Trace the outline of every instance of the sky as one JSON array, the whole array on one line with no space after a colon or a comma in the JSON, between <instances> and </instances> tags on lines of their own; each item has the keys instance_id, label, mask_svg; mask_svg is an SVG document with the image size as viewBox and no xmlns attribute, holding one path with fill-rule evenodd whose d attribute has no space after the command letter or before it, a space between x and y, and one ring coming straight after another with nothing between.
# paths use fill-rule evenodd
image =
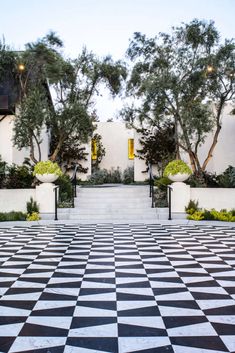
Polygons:
<instances>
[{"instance_id":1,"label":"sky","mask_svg":"<svg viewBox=\"0 0 235 353\"><path fill-rule=\"evenodd\" d=\"M123 59L130 40L135 32L141 32L152 38L160 32L170 32L172 26L177 26L183 22L187 23L195 18L214 21L216 27L219 31L222 39L227 38L235 38L235 0L0 0L0 38L4 37L7 44L17 50L23 50L25 43L32 42L42 37L51 30L57 33L64 43L64 54L69 57L75 58L81 51L84 46L100 57L110 54L115 60ZM97 112L101 120L105 121L116 116L123 103L120 98L112 99L107 92L103 91L97 103Z\"/></svg>"}]
</instances>

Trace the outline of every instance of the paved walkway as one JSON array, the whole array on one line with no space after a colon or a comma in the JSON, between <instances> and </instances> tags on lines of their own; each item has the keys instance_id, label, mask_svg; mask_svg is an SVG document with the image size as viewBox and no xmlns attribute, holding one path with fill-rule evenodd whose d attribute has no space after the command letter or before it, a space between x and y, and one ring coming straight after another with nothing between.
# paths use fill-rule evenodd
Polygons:
<instances>
[{"instance_id":1,"label":"paved walkway","mask_svg":"<svg viewBox=\"0 0 235 353\"><path fill-rule=\"evenodd\" d=\"M167 225L149 224L86 224L80 225L72 224L34 225L30 227L25 225L10 227L0 225L0 352L69 353L94 353L106 352L125 353L129 352L148 353L202 353L235 352L235 227L203 225L196 226L188 224L176 225L172 223Z\"/></svg>"}]
</instances>

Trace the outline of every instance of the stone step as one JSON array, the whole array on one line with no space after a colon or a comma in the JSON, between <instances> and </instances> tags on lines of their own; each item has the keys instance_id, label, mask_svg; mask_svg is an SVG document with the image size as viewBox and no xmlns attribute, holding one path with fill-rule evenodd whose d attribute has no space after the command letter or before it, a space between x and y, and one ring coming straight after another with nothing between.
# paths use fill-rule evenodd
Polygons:
<instances>
[{"instance_id":1,"label":"stone step","mask_svg":"<svg viewBox=\"0 0 235 353\"><path fill-rule=\"evenodd\" d=\"M130 200L131 201L121 202L116 201L118 200L113 201L113 200L105 202L101 202L96 200L93 201L95 202L82 201L76 200L75 203L75 207L78 208L93 208L93 209L110 207L117 208L119 207L124 208L122 207L129 208L143 208L141 209L151 208L151 202L145 201L140 202L142 201L137 202Z\"/></svg>"},{"instance_id":2,"label":"stone step","mask_svg":"<svg viewBox=\"0 0 235 353\"><path fill-rule=\"evenodd\" d=\"M157 214L155 210L151 211L151 208L149 211L145 210L125 210L125 212L122 212L124 211L119 209L105 210L92 210L86 209L88 210L80 209L75 209L73 210L69 211L70 215L76 214L81 215L98 216L102 215L106 216L110 215L115 216L113 215L123 216L121 215L130 216L134 215L138 216L147 215L154 216Z\"/></svg>"},{"instance_id":3,"label":"stone step","mask_svg":"<svg viewBox=\"0 0 235 353\"><path fill-rule=\"evenodd\" d=\"M136 216L135 215L129 216L125 215L127 216L122 215L118 217L117 216L107 215L100 215L99 217L95 217L90 215L86 215L70 214L69 217L70 220L86 221L85 220L93 222L99 222L110 221L108 222L117 221L129 221L127 222L137 221L135 222L142 221L140 222L148 221L152 220L157 221L157 217L153 217L153 215L147 216L148 215Z\"/></svg>"}]
</instances>

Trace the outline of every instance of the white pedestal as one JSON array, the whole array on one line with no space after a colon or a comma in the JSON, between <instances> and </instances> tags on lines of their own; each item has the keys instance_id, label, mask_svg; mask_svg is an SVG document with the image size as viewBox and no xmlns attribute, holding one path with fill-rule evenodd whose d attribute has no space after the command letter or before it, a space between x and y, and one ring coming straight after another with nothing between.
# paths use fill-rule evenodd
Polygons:
<instances>
[{"instance_id":1,"label":"white pedestal","mask_svg":"<svg viewBox=\"0 0 235 353\"><path fill-rule=\"evenodd\" d=\"M53 218L55 211L55 190L54 192L55 185L51 183L43 183L38 186L36 186L36 200L39 205L39 208L40 214L44 219L48 219ZM45 216L45 217L42 216L46 215Z\"/></svg>"},{"instance_id":2,"label":"white pedestal","mask_svg":"<svg viewBox=\"0 0 235 353\"><path fill-rule=\"evenodd\" d=\"M175 182L171 184L172 190L171 194L172 206L172 212L185 212L185 208L188 204L190 200L190 186L185 184L184 182Z\"/></svg>"}]
</instances>

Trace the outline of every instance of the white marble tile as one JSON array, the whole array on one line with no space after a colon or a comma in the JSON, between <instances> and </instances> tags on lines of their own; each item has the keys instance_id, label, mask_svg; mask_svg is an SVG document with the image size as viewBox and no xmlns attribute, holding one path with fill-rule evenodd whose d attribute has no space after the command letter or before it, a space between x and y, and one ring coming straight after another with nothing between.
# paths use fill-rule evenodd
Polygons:
<instances>
[{"instance_id":1,"label":"white marble tile","mask_svg":"<svg viewBox=\"0 0 235 353\"><path fill-rule=\"evenodd\" d=\"M118 317L118 323L123 324L134 325L138 326L155 328L164 329L165 327L163 320L159 315L159 317L155 316L151 316L135 317L137 316L132 317L128 316L129 317Z\"/></svg>"},{"instance_id":2,"label":"white marble tile","mask_svg":"<svg viewBox=\"0 0 235 353\"><path fill-rule=\"evenodd\" d=\"M123 310L127 310L143 308L152 307L152 306L156 307L157 305L155 300L151 301L137 301L131 300L133 301L117 301L117 310L119 311Z\"/></svg>"},{"instance_id":3,"label":"white marble tile","mask_svg":"<svg viewBox=\"0 0 235 353\"><path fill-rule=\"evenodd\" d=\"M217 315L219 316L213 315L207 315L207 319L211 322L217 323L221 323L235 325L235 315Z\"/></svg>"},{"instance_id":4,"label":"white marble tile","mask_svg":"<svg viewBox=\"0 0 235 353\"><path fill-rule=\"evenodd\" d=\"M110 293L93 294L87 295L83 295L78 297L78 302L81 301L116 301L116 292L112 292Z\"/></svg>"},{"instance_id":5,"label":"white marble tile","mask_svg":"<svg viewBox=\"0 0 235 353\"><path fill-rule=\"evenodd\" d=\"M69 317L65 316L59 316L61 317L53 316L29 316L26 322L32 324L41 325L46 326L59 328L64 329L69 329L72 321L72 316Z\"/></svg>"},{"instance_id":6,"label":"white marble tile","mask_svg":"<svg viewBox=\"0 0 235 353\"><path fill-rule=\"evenodd\" d=\"M234 305L234 300L230 299L222 299L214 300L209 299L205 300L196 300L197 303L202 310L204 310L223 307Z\"/></svg>"},{"instance_id":7,"label":"white marble tile","mask_svg":"<svg viewBox=\"0 0 235 353\"><path fill-rule=\"evenodd\" d=\"M172 301L177 300L184 300L182 301L194 300L194 298L190 292L180 292L176 293L167 294L159 295L155 295L155 299L158 300L163 300L167 301L168 300Z\"/></svg>"},{"instance_id":8,"label":"white marble tile","mask_svg":"<svg viewBox=\"0 0 235 353\"><path fill-rule=\"evenodd\" d=\"M75 297L79 295L80 289L81 288L45 288L44 292L47 293L57 294L62 295L70 295Z\"/></svg>"},{"instance_id":9,"label":"white marble tile","mask_svg":"<svg viewBox=\"0 0 235 353\"><path fill-rule=\"evenodd\" d=\"M0 328L0 337L16 337L18 335L22 328L24 324L24 322L20 323L13 324L1 325Z\"/></svg>"},{"instance_id":10,"label":"white marble tile","mask_svg":"<svg viewBox=\"0 0 235 353\"><path fill-rule=\"evenodd\" d=\"M135 351L142 350L152 349L169 345L170 341L168 337L119 337L118 339L119 349L119 353L127 353Z\"/></svg>"},{"instance_id":11,"label":"white marble tile","mask_svg":"<svg viewBox=\"0 0 235 353\"><path fill-rule=\"evenodd\" d=\"M117 324L115 323L113 324L101 325L84 327L82 328L75 328L70 330L68 336L71 337L117 337L118 335Z\"/></svg>"},{"instance_id":12,"label":"white marble tile","mask_svg":"<svg viewBox=\"0 0 235 353\"><path fill-rule=\"evenodd\" d=\"M221 338L224 343L230 352L231 352L235 351L235 334L233 335L231 335L221 336Z\"/></svg>"},{"instance_id":13,"label":"white marble tile","mask_svg":"<svg viewBox=\"0 0 235 353\"><path fill-rule=\"evenodd\" d=\"M17 337L13 344L12 345L9 351L9 353L13 353L25 351L30 350L47 348L52 347L56 347L65 345L66 341L66 337Z\"/></svg>"},{"instance_id":14,"label":"white marble tile","mask_svg":"<svg viewBox=\"0 0 235 353\"><path fill-rule=\"evenodd\" d=\"M164 306L159 305L159 309L161 314L163 317L168 316L178 317L179 316L204 316L203 312L199 309L181 308L178 307Z\"/></svg>"},{"instance_id":15,"label":"white marble tile","mask_svg":"<svg viewBox=\"0 0 235 353\"><path fill-rule=\"evenodd\" d=\"M12 317L17 316L15 317L22 316L29 316L31 312L31 310L20 309L16 308L1 306L0 305L0 310L1 316L14 316Z\"/></svg>"},{"instance_id":16,"label":"white marble tile","mask_svg":"<svg viewBox=\"0 0 235 353\"><path fill-rule=\"evenodd\" d=\"M51 309L58 308L64 308L77 305L76 304L76 301L64 301L66 300L61 301L49 300L51 301L41 300L37 302L34 307L34 311L39 310Z\"/></svg>"},{"instance_id":17,"label":"white marble tile","mask_svg":"<svg viewBox=\"0 0 235 353\"><path fill-rule=\"evenodd\" d=\"M182 337L199 336L203 337L204 336L217 336L217 334L216 332L210 323L206 322L205 323L201 323L192 325L188 325L167 329L168 335L171 337Z\"/></svg>"}]
</instances>

